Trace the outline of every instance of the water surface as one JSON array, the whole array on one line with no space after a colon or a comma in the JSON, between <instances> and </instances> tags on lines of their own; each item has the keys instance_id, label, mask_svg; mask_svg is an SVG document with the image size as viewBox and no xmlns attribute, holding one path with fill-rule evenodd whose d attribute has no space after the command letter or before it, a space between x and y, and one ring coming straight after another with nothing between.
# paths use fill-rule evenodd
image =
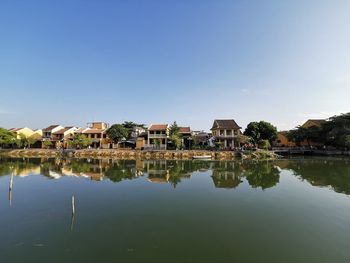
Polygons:
<instances>
[{"instance_id":1,"label":"water surface","mask_svg":"<svg viewBox=\"0 0 350 263\"><path fill-rule=\"evenodd\" d=\"M215 262L350 262L350 159L321 158L280 160L272 162L169 161L131 161L55 159L10 159L2 158L0 164L0 262ZM76 215L71 217L71 195L75 196ZM12 179L12 191L8 190Z\"/></svg>"}]
</instances>

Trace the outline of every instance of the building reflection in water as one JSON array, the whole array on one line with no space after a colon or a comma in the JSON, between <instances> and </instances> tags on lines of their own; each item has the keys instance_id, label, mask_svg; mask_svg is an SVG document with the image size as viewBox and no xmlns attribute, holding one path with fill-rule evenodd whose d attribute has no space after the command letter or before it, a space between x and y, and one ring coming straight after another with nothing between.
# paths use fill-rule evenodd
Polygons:
<instances>
[{"instance_id":1,"label":"building reflection in water","mask_svg":"<svg viewBox=\"0 0 350 263\"><path fill-rule=\"evenodd\" d=\"M281 171L291 171L295 176L301 180L306 180L312 185L320 187L327 187L341 193L350 194L350 161L342 159L297 159L299 160L286 159L274 161L242 161L238 162L228 161L185 161L169 160L165 161L139 160L86 159L72 159L22 158L0 158L0 176L11 175L23 177L30 175L42 175L52 179L58 179L64 176L71 176L85 178L98 181L107 179L113 182L120 182L126 180L132 180L141 177L146 177L150 183L156 183L171 184L174 188L184 180L190 179L194 172L206 173L210 175L214 185L218 188L222 188L231 189L239 187L243 182L247 182L251 187L256 188L267 189L273 187L279 183Z\"/></svg>"}]
</instances>

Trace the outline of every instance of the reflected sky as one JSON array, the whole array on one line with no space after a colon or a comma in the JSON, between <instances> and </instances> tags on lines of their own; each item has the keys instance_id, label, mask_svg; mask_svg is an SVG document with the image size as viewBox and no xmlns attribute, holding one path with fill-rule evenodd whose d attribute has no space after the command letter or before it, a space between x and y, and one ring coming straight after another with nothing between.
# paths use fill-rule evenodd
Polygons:
<instances>
[{"instance_id":1,"label":"reflected sky","mask_svg":"<svg viewBox=\"0 0 350 263\"><path fill-rule=\"evenodd\" d=\"M331 262L350 262L349 245L350 241L349 161L345 159L326 158L298 159L253 162L201 161L144 161L80 159L22 159L1 159L0 164L0 255L1 262L154 262ZM71 202L74 194L76 214L72 219Z\"/></svg>"}]
</instances>

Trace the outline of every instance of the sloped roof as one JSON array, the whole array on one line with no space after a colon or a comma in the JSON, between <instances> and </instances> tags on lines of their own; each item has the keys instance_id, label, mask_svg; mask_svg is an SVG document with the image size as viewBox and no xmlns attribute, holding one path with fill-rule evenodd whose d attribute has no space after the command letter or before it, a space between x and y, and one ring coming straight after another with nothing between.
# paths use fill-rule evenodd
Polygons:
<instances>
[{"instance_id":1,"label":"sloped roof","mask_svg":"<svg viewBox=\"0 0 350 263\"><path fill-rule=\"evenodd\" d=\"M43 132L49 132L53 130L54 129L60 125L52 125L43 129Z\"/></svg>"},{"instance_id":2,"label":"sloped roof","mask_svg":"<svg viewBox=\"0 0 350 263\"><path fill-rule=\"evenodd\" d=\"M72 126L68 127L66 127L55 132L52 134L65 134L63 133L70 129L74 127Z\"/></svg>"},{"instance_id":3,"label":"sloped roof","mask_svg":"<svg viewBox=\"0 0 350 263\"><path fill-rule=\"evenodd\" d=\"M179 127L179 133L191 133L191 131L190 127Z\"/></svg>"},{"instance_id":4,"label":"sloped roof","mask_svg":"<svg viewBox=\"0 0 350 263\"><path fill-rule=\"evenodd\" d=\"M83 131L81 132L84 134L95 134L102 133L106 130L104 129L96 129L88 128Z\"/></svg>"},{"instance_id":5,"label":"sloped roof","mask_svg":"<svg viewBox=\"0 0 350 263\"><path fill-rule=\"evenodd\" d=\"M214 120L213 126L212 126L211 130L216 129L241 129L241 127L234 121L236 120L230 119L222 119L220 120Z\"/></svg>"},{"instance_id":6,"label":"sloped roof","mask_svg":"<svg viewBox=\"0 0 350 263\"><path fill-rule=\"evenodd\" d=\"M320 127L322 124L326 122L326 120L322 119L310 119L306 121L302 126L304 126L308 124L310 124L307 126L314 126L312 125Z\"/></svg>"},{"instance_id":7,"label":"sloped roof","mask_svg":"<svg viewBox=\"0 0 350 263\"><path fill-rule=\"evenodd\" d=\"M9 131L14 132L18 131L19 130L24 129L22 128L10 128Z\"/></svg>"},{"instance_id":8,"label":"sloped roof","mask_svg":"<svg viewBox=\"0 0 350 263\"><path fill-rule=\"evenodd\" d=\"M149 128L148 130L152 131L157 130L167 130L168 126L168 124L152 124Z\"/></svg>"}]
</instances>

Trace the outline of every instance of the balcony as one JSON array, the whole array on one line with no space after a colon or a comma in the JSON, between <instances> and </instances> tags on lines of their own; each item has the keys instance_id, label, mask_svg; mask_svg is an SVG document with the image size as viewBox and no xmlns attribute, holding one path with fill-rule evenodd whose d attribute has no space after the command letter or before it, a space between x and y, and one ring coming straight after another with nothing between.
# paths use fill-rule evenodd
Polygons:
<instances>
[{"instance_id":1,"label":"balcony","mask_svg":"<svg viewBox=\"0 0 350 263\"><path fill-rule=\"evenodd\" d=\"M149 134L149 138L167 138L167 134Z\"/></svg>"}]
</instances>

